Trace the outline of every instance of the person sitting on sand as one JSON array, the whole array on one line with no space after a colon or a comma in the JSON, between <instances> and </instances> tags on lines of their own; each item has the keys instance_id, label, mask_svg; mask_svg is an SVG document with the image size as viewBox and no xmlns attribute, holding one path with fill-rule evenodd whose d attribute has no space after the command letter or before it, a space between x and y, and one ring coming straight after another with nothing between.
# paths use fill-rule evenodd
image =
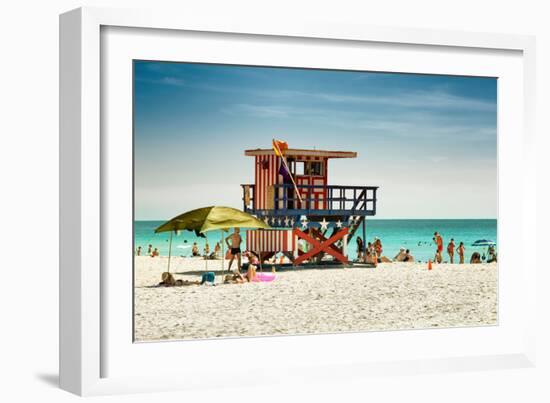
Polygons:
<instances>
[{"instance_id":1,"label":"person sitting on sand","mask_svg":"<svg viewBox=\"0 0 550 403\"><path fill-rule=\"evenodd\" d=\"M378 263L388 263L392 262L392 260L382 255L382 250L383 252L381 240L379 238L375 238L374 247L378 261Z\"/></svg>"},{"instance_id":2,"label":"person sitting on sand","mask_svg":"<svg viewBox=\"0 0 550 403\"><path fill-rule=\"evenodd\" d=\"M241 264L241 251L240 246L242 242L242 239L239 233L240 229L235 227L234 233L227 237L225 241L231 253L231 258L229 263L228 270L231 271L231 266L236 256L238 260L237 271L240 272Z\"/></svg>"},{"instance_id":3,"label":"person sitting on sand","mask_svg":"<svg viewBox=\"0 0 550 403\"><path fill-rule=\"evenodd\" d=\"M200 256L199 250L198 246L196 242L194 242L192 248L192 256L195 257Z\"/></svg>"},{"instance_id":4,"label":"person sitting on sand","mask_svg":"<svg viewBox=\"0 0 550 403\"><path fill-rule=\"evenodd\" d=\"M394 257L394 261L401 262L405 261L406 254L405 249L406 248L401 247L398 254Z\"/></svg>"},{"instance_id":5,"label":"person sitting on sand","mask_svg":"<svg viewBox=\"0 0 550 403\"><path fill-rule=\"evenodd\" d=\"M410 254L410 250L408 248L405 252L405 256L403 262L410 262L414 263L414 257Z\"/></svg>"},{"instance_id":6,"label":"person sitting on sand","mask_svg":"<svg viewBox=\"0 0 550 403\"><path fill-rule=\"evenodd\" d=\"M454 262L454 258L455 246L454 239L451 239L447 247L447 252L450 258L450 263L453 264Z\"/></svg>"},{"instance_id":7,"label":"person sitting on sand","mask_svg":"<svg viewBox=\"0 0 550 403\"><path fill-rule=\"evenodd\" d=\"M256 274L257 266L253 264L249 264L247 271L245 276L248 282L252 282L256 280Z\"/></svg>"},{"instance_id":8,"label":"person sitting on sand","mask_svg":"<svg viewBox=\"0 0 550 403\"><path fill-rule=\"evenodd\" d=\"M153 252L151 253L151 257L155 257L160 256L160 254L158 250L158 248L154 248Z\"/></svg>"},{"instance_id":9,"label":"person sitting on sand","mask_svg":"<svg viewBox=\"0 0 550 403\"><path fill-rule=\"evenodd\" d=\"M141 256L141 252L142 250L141 246L138 246L137 250L136 251L136 256Z\"/></svg>"},{"instance_id":10,"label":"person sitting on sand","mask_svg":"<svg viewBox=\"0 0 550 403\"><path fill-rule=\"evenodd\" d=\"M480 252L473 252L470 261L471 264L480 264L481 262L481 257L479 253Z\"/></svg>"},{"instance_id":11,"label":"person sitting on sand","mask_svg":"<svg viewBox=\"0 0 550 403\"><path fill-rule=\"evenodd\" d=\"M488 254L487 263L490 263L497 262L497 256L495 248L492 244L488 249Z\"/></svg>"},{"instance_id":12,"label":"person sitting on sand","mask_svg":"<svg viewBox=\"0 0 550 403\"><path fill-rule=\"evenodd\" d=\"M366 250L366 253L363 259L365 263L375 264L377 262L376 253L373 244L370 242L368 242Z\"/></svg>"},{"instance_id":13,"label":"person sitting on sand","mask_svg":"<svg viewBox=\"0 0 550 403\"><path fill-rule=\"evenodd\" d=\"M463 241L462 243L461 241L457 249L456 250L459 256L459 264L464 264L464 257L465 249Z\"/></svg>"}]
</instances>

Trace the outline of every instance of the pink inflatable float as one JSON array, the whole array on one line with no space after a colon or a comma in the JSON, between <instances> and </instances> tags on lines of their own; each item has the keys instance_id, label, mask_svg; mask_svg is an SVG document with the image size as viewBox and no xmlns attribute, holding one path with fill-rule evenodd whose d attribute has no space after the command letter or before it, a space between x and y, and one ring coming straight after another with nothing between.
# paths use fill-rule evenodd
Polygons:
<instances>
[{"instance_id":1,"label":"pink inflatable float","mask_svg":"<svg viewBox=\"0 0 550 403\"><path fill-rule=\"evenodd\" d=\"M256 274L255 282L269 282L273 281L276 277L276 274L274 273L266 273L260 272Z\"/></svg>"}]
</instances>

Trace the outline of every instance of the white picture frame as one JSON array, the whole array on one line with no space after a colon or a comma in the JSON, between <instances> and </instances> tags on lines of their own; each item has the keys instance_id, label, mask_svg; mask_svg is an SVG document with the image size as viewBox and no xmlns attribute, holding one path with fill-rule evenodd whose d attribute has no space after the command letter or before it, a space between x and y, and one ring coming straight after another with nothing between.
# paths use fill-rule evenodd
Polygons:
<instances>
[{"instance_id":1,"label":"white picture frame","mask_svg":"<svg viewBox=\"0 0 550 403\"><path fill-rule=\"evenodd\" d=\"M159 376L130 372L126 367L112 372L105 364L114 351L123 351L124 347L111 342L109 333L122 332L113 327L108 331L110 310L109 293L104 286L108 244L103 232L112 217L105 214L110 189L106 147L117 146L101 136L109 128L102 113L102 94L109 91L102 79L102 30L112 27L119 29L153 29L159 32L193 32L194 37L218 32L217 37L236 35L260 41L310 41L329 41L334 48L347 44L369 44L419 47L440 51L464 49L480 55L493 52L514 52L513 66L521 65L521 82L510 83L521 96L517 121L504 121L511 128L499 126L499 131L510 129L511 143L499 142L499 169L507 172L506 177L499 176L499 185L508 190L503 181L521 181L516 197L517 214L504 231L519 230L523 248L528 248L526 234L536 234L534 137L533 126L535 78L535 39L528 36L358 26L309 21L297 25L289 22L245 19L215 20L141 10L123 10L96 8L82 8L60 15L60 351L60 385L64 389L80 395L88 395L214 387L232 384L236 379L219 377L220 372L198 362L206 353L225 362L235 357L224 356L227 344L263 346L268 345L276 353L282 348L301 352L285 363L271 356L242 359L241 368L253 370L257 384L275 381L293 383L298 372L301 379L343 379L351 374L362 376L373 374L403 374L533 366L535 357L534 336L535 320L529 315L523 315L520 324L519 315L499 317L499 326L487 329L461 329L337 335L197 341L183 343L160 343L163 351L186 349L186 361L166 366L167 370ZM416 355L406 355L398 348L392 357L368 359L358 356L340 361L337 356L317 357L314 347L344 345L351 350L366 338L381 345L389 339L399 343L406 341L422 346L431 337L427 332L439 332L436 337L447 341L458 338L494 337L507 339L491 352L482 343L476 349L445 352L445 343L434 344L432 355L423 350ZM535 312L536 263L534 254L521 254L519 282L504 279L502 287L517 287L513 298L521 298L523 312ZM522 161L509 161L500 154L520 146ZM257 373L260 368L285 368L274 375ZM501 246L502 265L514 257ZM499 216L511 206L504 204L500 193ZM196 363L193 373L183 375L194 359ZM152 343L143 354L156 354ZM499 222L499 239L505 236ZM117 359L132 361L127 354ZM508 333L499 332L509 326Z\"/></svg>"}]
</instances>

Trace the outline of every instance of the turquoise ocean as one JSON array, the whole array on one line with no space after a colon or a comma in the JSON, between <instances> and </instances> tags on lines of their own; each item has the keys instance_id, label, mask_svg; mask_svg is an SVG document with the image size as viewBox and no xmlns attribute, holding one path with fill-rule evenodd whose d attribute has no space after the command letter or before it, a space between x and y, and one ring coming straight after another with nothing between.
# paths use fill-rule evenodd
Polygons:
<instances>
[{"instance_id":1,"label":"turquoise ocean","mask_svg":"<svg viewBox=\"0 0 550 403\"><path fill-rule=\"evenodd\" d=\"M497 242L497 219L372 219L367 221L367 241L371 241L376 237L381 239L383 246L383 254L392 259L402 247L409 249L416 260L426 261L434 258L435 246L432 240L434 231L438 231L442 235L444 242L444 260L449 259L445 252L447 243L453 238L456 244L464 242L466 249L466 256L468 261L472 252L477 251L483 253L485 249L470 246L474 241L481 239L488 239ZM135 248L141 246L144 255L146 252L149 244L159 249L161 256L168 255L170 233L155 234L154 229L161 225L164 221L134 221L134 240ZM189 231L182 231L177 235L173 235L172 246L172 256L190 256L192 242L197 242L201 251L203 250L206 240ZM206 235L212 251L216 242L221 239L221 231L212 231ZM356 258L356 245L355 237L349 241L349 258ZM359 229L355 236L361 236L361 229Z\"/></svg>"}]
</instances>

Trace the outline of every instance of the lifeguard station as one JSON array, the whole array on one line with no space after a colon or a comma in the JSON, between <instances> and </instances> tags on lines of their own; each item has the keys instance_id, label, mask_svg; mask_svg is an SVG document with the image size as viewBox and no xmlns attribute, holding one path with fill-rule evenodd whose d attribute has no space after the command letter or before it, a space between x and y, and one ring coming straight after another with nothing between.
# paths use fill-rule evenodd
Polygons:
<instances>
[{"instance_id":1,"label":"lifeguard station","mask_svg":"<svg viewBox=\"0 0 550 403\"><path fill-rule=\"evenodd\" d=\"M366 217L376 215L377 186L362 186L328 185L329 159L356 158L357 152L296 149L287 148L281 151L276 148L274 139L274 149L262 149L246 150L244 155L254 157L254 184L242 184L243 192L244 211L254 215L268 223L275 230L247 231L247 249L260 252L262 260L272 257L275 253L282 252L296 265L309 261L321 261L324 256L329 255L343 264L348 264L347 249L347 242L361 227L363 240L366 238ZM308 247L302 248L298 247L306 241Z\"/></svg>"}]
</instances>

